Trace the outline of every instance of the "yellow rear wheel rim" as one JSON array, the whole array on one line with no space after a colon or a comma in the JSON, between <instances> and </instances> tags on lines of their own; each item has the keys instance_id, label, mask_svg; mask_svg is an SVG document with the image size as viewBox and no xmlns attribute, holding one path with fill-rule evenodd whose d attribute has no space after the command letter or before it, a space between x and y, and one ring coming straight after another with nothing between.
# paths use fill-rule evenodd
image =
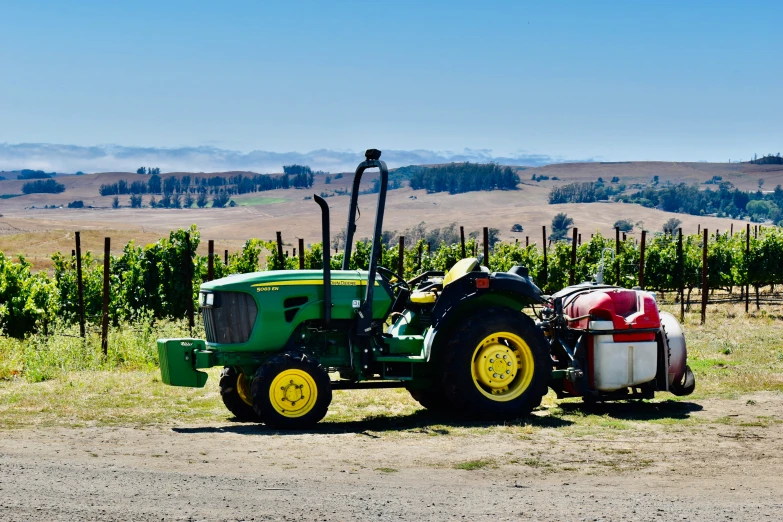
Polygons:
<instances>
[{"instance_id":1,"label":"yellow rear wheel rim","mask_svg":"<svg viewBox=\"0 0 783 522\"><path fill-rule=\"evenodd\" d=\"M237 393L241 400L247 404L247 405L252 406L252 396L250 390L250 386L248 382L243 373L239 373L236 385Z\"/></svg>"},{"instance_id":2,"label":"yellow rear wheel rim","mask_svg":"<svg viewBox=\"0 0 783 522\"><path fill-rule=\"evenodd\" d=\"M532 382L535 366L532 350L522 338L515 334L508 332L496 332L486 337L479 343L474 351L471 366L471 371L474 384L482 394L493 401L502 402L513 400L523 394Z\"/></svg>"},{"instance_id":3,"label":"yellow rear wheel rim","mask_svg":"<svg viewBox=\"0 0 783 522\"><path fill-rule=\"evenodd\" d=\"M270 402L277 412L286 417L295 418L305 415L313 409L317 399L317 386L311 375L305 371L297 369L288 369L279 373L273 380L269 390Z\"/></svg>"}]
</instances>

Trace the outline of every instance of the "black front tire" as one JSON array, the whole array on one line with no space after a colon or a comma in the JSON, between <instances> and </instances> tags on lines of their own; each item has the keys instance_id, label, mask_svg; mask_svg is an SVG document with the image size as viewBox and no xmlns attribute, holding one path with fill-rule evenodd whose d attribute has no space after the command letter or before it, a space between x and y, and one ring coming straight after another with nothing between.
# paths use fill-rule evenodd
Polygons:
<instances>
[{"instance_id":1,"label":"black front tire","mask_svg":"<svg viewBox=\"0 0 783 522\"><path fill-rule=\"evenodd\" d=\"M547 394L552 368L548 341L533 320L523 313L503 308L490 308L463 321L462 326L452 332L444 347L444 390L452 408L471 418L486 419L508 419L527 415L540 405L543 396ZM497 354L501 356L498 360L504 369L494 363Z\"/></svg>"},{"instance_id":2,"label":"black front tire","mask_svg":"<svg viewBox=\"0 0 783 522\"><path fill-rule=\"evenodd\" d=\"M326 414L332 399L331 382L327 372L316 360L305 354L294 352L288 352L272 358L258 368L251 386L254 408L265 424L273 428L283 430L308 428L319 422Z\"/></svg>"},{"instance_id":3,"label":"black front tire","mask_svg":"<svg viewBox=\"0 0 783 522\"><path fill-rule=\"evenodd\" d=\"M248 422L259 422L262 420L251 404L244 400L249 398L249 386L247 383L243 384L239 379L246 379L244 375L232 367L225 367L221 372L219 382L219 391L223 402L226 407L238 420ZM240 393L240 386L245 386L247 390L245 398Z\"/></svg>"}]
</instances>

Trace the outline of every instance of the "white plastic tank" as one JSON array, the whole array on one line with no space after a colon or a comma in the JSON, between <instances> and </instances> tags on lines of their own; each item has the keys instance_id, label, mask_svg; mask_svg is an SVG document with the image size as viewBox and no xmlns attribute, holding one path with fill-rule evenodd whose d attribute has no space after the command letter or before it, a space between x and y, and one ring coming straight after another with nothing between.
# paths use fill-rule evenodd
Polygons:
<instances>
[{"instance_id":1,"label":"white plastic tank","mask_svg":"<svg viewBox=\"0 0 783 522\"><path fill-rule=\"evenodd\" d=\"M657 343L653 341L640 341L614 342L613 335L593 335L593 372L595 388L601 391L613 391L642 384L652 380L656 377L657 369ZM615 325L610 321L590 321L589 326L590 330L613 330Z\"/></svg>"}]
</instances>

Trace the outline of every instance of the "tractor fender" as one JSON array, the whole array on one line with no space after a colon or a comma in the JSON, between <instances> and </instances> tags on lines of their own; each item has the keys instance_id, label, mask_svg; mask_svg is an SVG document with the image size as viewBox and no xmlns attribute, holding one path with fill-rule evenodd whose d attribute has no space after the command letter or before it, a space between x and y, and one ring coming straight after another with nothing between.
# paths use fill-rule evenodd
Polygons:
<instances>
[{"instance_id":1,"label":"tractor fender","mask_svg":"<svg viewBox=\"0 0 783 522\"><path fill-rule=\"evenodd\" d=\"M432 311L432 324L436 329L453 317L455 312L467 306L503 306L517 310L532 304L541 304L545 302L540 290L526 277L504 272L497 272L489 274L485 272L471 272L447 285L443 290Z\"/></svg>"},{"instance_id":2,"label":"tractor fender","mask_svg":"<svg viewBox=\"0 0 783 522\"><path fill-rule=\"evenodd\" d=\"M515 274L500 272L490 274L485 272L471 272L446 286L437 301L432 313L432 325L425 335L424 344L426 359L430 362L436 341L455 325L460 325L468 316L493 307L506 308L515 311L520 311L525 307L532 304L539 304L545 302L539 289L527 278Z\"/></svg>"}]
</instances>

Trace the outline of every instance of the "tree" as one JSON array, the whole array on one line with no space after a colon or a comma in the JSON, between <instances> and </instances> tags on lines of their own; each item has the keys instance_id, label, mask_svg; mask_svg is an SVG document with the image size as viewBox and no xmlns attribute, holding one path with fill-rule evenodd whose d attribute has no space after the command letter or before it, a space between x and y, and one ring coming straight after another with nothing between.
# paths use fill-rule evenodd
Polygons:
<instances>
[{"instance_id":1,"label":"tree","mask_svg":"<svg viewBox=\"0 0 783 522\"><path fill-rule=\"evenodd\" d=\"M341 248L344 248L345 244L345 240L347 235L346 232L346 228L344 228L331 239L331 245L333 249L337 250Z\"/></svg>"},{"instance_id":2,"label":"tree","mask_svg":"<svg viewBox=\"0 0 783 522\"><path fill-rule=\"evenodd\" d=\"M185 197L183 205L184 208L191 208L193 205L195 201L191 193L189 192L188 192Z\"/></svg>"},{"instance_id":3,"label":"tree","mask_svg":"<svg viewBox=\"0 0 783 522\"><path fill-rule=\"evenodd\" d=\"M213 197L213 208L224 208L228 204L230 197L228 193L224 190L223 189Z\"/></svg>"},{"instance_id":4,"label":"tree","mask_svg":"<svg viewBox=\"0 0 783 522\"><path fill-rule=\"evenodd\" d=\"M143 174L141 175L147 174L147 170L145 166L144 168L143 166L139 168L138 167L137 172L136 170L137 174Z\"/></svg>"},{"instance_id":5,"label":"tree","mask_svg":"<svg viewBox=\"0 0 783 522\"><path fill-rule=\"evenodd\" d=\"M572 226L574 222L572 218L568 217L566 213L560 212L554 216L551 223L552 231L550 235L550 239L555 240L559 240L564 239L567 235L568 231Z\"/></svg>"},{"instance_id":6,"label":"tree","mask_svg":"<svg viewBox=\"0 0 783 522\"><path fill-rule=\"evenodd\" d=\"M207 195L206 191L203 190L199 192L199 194L196 203L199 208L204 208L207 204L208 202Z\"/></svg>"},{"instance_id":7,"label":"tree","mask_svg":"<svg viewBox=\"0 0 783 522\"><path fill-rule=\"evenodd\" d=\"M634 226L633 222L629 219L621 219L616 221L614 225L615 228L619 228L621 232L630 232L633 230Z\"/></svg>"},{"instance_id":8,"label":"tree","mask_svg":"<svg viewBox=\"0 0 783 522\"><path fill-rule=\"evenodd\" d=\"M618 176L615 176L611 178L611 183L619 183L620 180Z\"/></svg>"},{"instance_id":9,"label":"tree","mask_svg":"<svg viewBox=\"0 0 783 522\"><path fill-rule=\"evenodd\" d=\"M149 193L154 194L161 194L161 178L157 175L152 175L148 181L148 189Z\"/></svg>"},{"instance_id":10,"label":"tree","mask_svg":"<svg viewBox=\"0 0 783 522\"><path fill-rule=\"evenodd\" d=\"M52 179L48 179L44 181L40 180L24 183L22 190L23 194L42 193L61 193L65 191L65 185L59 183Z\"/></svg>"},{"instance_id":11,"label":"tree","mask_svg":"<svg viewBox=\"0 0 783 522\"><path fill-rule=\"evenodd\" d=\"M513 232L523 232L523 227L521 224L515 223L517 224L512 225L511 230Z\"/></svg>"},{"instance_id":12,"label":"tree","mask_svg":"<svg viewBox=\"0 0 783 522\"><path fill-rule=\"evenodd\" d=\"M131 208L141 208L142 202L142 196L137 194L134 194L130 196L130 204Z\"/></svg>"},{"instance_id":13,"label":"tree","mask_svg":"<svg viewBox=\"0 0 783 522\"><path fill-rule=\"evenodd\" d=\"M759 179L758 182L758 186L759 190L763 187L765 180L763 179Z\"/></svg>"},{"instance_id":14,"label":"tree","mask_svg":"<svg viewBox=\"0 0 783 522\"><path fill-rule=\"evenodd\" d=\"M675 218L671 218L665 222L663 226L663 232L669 234L673 234L676 229L678 229L681 223L681 220Z\"/></svg>"},{"instance_id":15,"label":"tree","mask_svg":"<svg viewBox=\"0 0 783 522\"><path fill-rule=\"evenodd\" d=\"M118 196L114 196L112 203L112 208L116 209L119 208L119 200Z\"/></svg>"}]
</instances>

